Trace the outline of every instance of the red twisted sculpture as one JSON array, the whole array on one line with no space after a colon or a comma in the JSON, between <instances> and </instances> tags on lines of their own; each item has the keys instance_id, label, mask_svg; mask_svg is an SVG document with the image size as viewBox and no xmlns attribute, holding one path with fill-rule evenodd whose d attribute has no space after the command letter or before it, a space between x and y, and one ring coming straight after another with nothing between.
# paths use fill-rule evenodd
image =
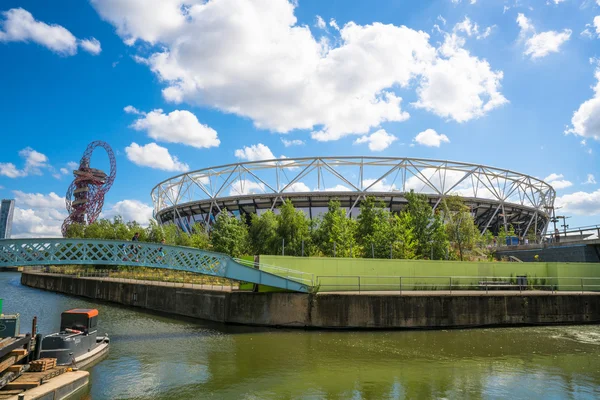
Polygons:
<instances>
[{"instance_id":1,"label":"red twisted sculpture","mask_svg":"<svg viewBox=\"0 0 600 400\"><path fill-rule=\"evenodd\" d=\"M116 175L116 160L111 148L106 142L100 141L94 141L88 145L80 161L79 169L73 171L74 179L69 187L66 196L66 208L69 214L63 223L62 228L62 233L65 238L70 225L74 223L85 224L93 223L99 216L104 203L104 197L114 182ZM110 163L110 174L108 175L101 170L90 167L90 161L93 151L99 147L104 148L108 155Z\"/></svg>"}]
</instances>

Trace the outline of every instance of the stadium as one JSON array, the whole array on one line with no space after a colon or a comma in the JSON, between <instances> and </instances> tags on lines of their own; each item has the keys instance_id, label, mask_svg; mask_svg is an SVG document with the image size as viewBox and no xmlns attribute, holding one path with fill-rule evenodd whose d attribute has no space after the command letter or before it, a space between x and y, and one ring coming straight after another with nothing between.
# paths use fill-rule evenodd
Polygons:
<instances>
[{"instance_id":1,"label":"stadium","mask_svg":"<svg viewBox=\"0 0 600 400\"><path fill-rule=\"evenodd\" d=\"M509 170L476 164L441 160L386 157L308 157L304 158L288 158L238 163L206 168L178 175L156 185L151 192L155 217L160 224L176 223L182 230L189 232L194 224L200 224L207 230L220 212L225 209L241 217L276 209L288 198L296 208L302 210L312 219L326 212L330 199L338 199L353 219L358 215L361 201L370 195L382 201L393 212L400 212L407 201L403 194L412 190L427 195L431 206L436 210L444 196L459 195L468 206L482 234L489 230L496 235L500 227L512 225L517 233L534 232L540 236L545 234L551 219L556 192L550 185L537 178Z\"/></svg>"}]
</instances>

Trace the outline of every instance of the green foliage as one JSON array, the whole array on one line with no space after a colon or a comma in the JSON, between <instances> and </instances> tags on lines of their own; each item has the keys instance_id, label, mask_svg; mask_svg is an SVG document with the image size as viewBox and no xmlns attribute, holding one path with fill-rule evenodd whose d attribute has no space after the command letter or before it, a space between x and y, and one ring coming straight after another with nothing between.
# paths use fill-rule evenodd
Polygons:
<instances>
[{"instance_id":1,"label":"green foliage","mask_svg":"<svg viewBox=\"0 0 600 400\"><path fill-rule=\"evenodd\" d=\"M182 235L189 237L189 245L187 246L205 250L210 250L212 246L210 240L209 236L199 224L196 224L192 229L192 235Z\"/></svg>"},{"instance_id":2,"label":"green foliage","mask_svg":"<svg viewBox=\"0 0 600 400\"><path fill-rule=\"evenodd\" d=\"M85 233L85 226L81 224L75 223L68 227L66 235L67 238L83 238Z\"/></svg>"},{"instance_id":3,"label":"green foliage","mask_svg":"<svg viewBox=\"0 0 600 400\"><path fill-rule=\"evenodd\" d=\"M358 251L357 244L355 238L357 226L356 221L346 216L346 211L342 208L338 200L333 200L329 202L328 211L323 215L319 225L315 230L313 236L313 242L318 250L319 254L326 256L347 257L354 257Z\"/></svg>"},{"instance_id":4,"label":"green foliage","mask_svg":"<svg viewBox=\"0 0 600 400\"><path fill-rule=\"evenodd\" d=\"M459 260L464 261L464 252L467 250L472 250L480 236L479 231L471 214L469 209L464 203L462 199L458 196L451 196L444 199L442 203L443 213L443 218L445 222L447 237L454 245L459 255Z\"/></svg>"},{"instance_id":5,"label":"green foliage","mask_svg":"<svg viewBox=\"0 0 600 400\"><path fill-rule=\"evenodd\" d=\"M278 223L276 215L270 210L261 215L253 214L251 217L249 230L250 242L250 246L253 254L261 254L270 255L277 254L277 249L280 244L277 234L277 229Z\"/></svg>"},{"instance_id":6,"label":"green foliage","mask_svg":"<svg viewBox=\"0 0 600 400\"><path fill-rule=\"evenodd\" d=\"M279 209L279 215L277 215L277 227L276 231L278 239L282 246L285 242L285 255L298 256L302 256L302 244L304 241L305 252L311 241L310 228L310 223L303 211L295 209L290 199L286 199L284 203Z\"/></svg>"},{"instance_id":7,"label":"green foliage","mask_svg":"<svg viewBox=\"0 0 600 400\"><path fill-rule=\"evenodd\" d=\"M218 252L226 253L234 257L239 257L247 253L248 247L248 230L245 224L233 216L225 209L218 216L215 223L212 228L211 235L211 240L214 250Z\"/></svg>"},{"instance_id":8,"label":"green foliage","mask_svg":"<svg viewBox=\"0 0 600 400\"><path fill-rule=\"evenodd\" d=\"M361 204L361 211L358 217L357 224L357 233L356 240L359 246L360 254L363 257L388 258L413 258L416 256L417 242L414 233L414 220L411 214L404 212L399 215L395 215L385 208L384 204L375 200L373 197L367 197Z\"/></svg>"},{"instance_id":9,"label":"green foliage","mask_svg":"<svg viewBox=\"0 0 600 400\"><path fill-rule=\"evenodd\" d=\"M416 257L421 258L444 259L448 248L448 240L446 231L441 216L433 213L432 207L429 205L427 196L422 194L416 194L412 190L405 195L408 203L402 214L406 213L411 217L406 219L408 225L408 229L411 231L416 243L415 249Z\"/></svg>"}]
</instances>

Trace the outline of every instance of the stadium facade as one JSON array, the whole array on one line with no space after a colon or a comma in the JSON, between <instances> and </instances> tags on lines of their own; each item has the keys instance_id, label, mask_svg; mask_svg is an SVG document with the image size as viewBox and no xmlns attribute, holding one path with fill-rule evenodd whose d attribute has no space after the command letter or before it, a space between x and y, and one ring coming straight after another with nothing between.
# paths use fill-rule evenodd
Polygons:
<instances>
[{"instance_id":1,"label":"stadium facade","mask_svg":"<svg viewBox=\"0 0 600 400\"><path fill-rule=\"evenodd\" d=\"M206 168L178 175L156 185L151 192L155 217L161 224L174 223L188 233L194 224L199 224L208 229L219 213L226 210L240 216L274 210L287 199L291 200L295 207L304 211L309 217L314 218L325 212L331 199L338 199L351 217L357 217L360 204L368 195L383 201L392 212L400 212L406 203L405 193L412 190L427 195L432 208L437 209L445 196L460 195L469 207L482 234L489 230L496 234L500 227L512 225L518 233L535 231L540 236L546 233L552 214L556 192L549 184L537 178L509 170L475 164L441 160L385 157L307 157L245 162Z\"/></svg>"}]
</instances>

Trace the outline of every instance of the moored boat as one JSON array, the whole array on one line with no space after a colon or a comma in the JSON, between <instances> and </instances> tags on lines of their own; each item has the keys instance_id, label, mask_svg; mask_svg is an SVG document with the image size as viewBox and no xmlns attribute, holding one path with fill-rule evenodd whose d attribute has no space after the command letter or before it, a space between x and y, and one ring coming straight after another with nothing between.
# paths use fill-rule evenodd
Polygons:
<instances>
[{"instance_id":1,"label":"moored boat","mask_svg":"<svg viewBox=\"0 0 600 400\"><path fill-rule=\"evenodd\" d=\"M99 313L97 309L74 309L63 312L61 316L60 331L46 336L42 340L40 358L56 358L58 365L65 365L82 368L103 356L108 352L109 348L110 340L108 336L98 336L97 331Z\"/></svg>"}]
</instances>

